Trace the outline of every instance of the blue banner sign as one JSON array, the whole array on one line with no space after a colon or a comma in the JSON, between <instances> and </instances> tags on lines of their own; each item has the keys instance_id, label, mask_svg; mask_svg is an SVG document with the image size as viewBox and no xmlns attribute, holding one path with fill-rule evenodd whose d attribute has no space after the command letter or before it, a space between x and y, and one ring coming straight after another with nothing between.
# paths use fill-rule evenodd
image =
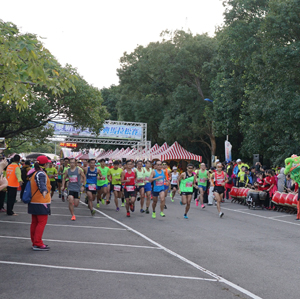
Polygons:
<instances>
[{"instance_id":1,"label":"blue banner sign","mask_svg":"<svg viewBox=\"0 0 300 299\"><path fill-rule=\"evenodd\" d=\"M113 125L109 125L105 124L103 129L100 131L98 137L88 129L75 128L72 123L52 122L48 122L47 127L51 126L54 130L54 135L74 136L87 137L108 138L115 139L119 139L142 140L142 128L137 126Z\"/></svg>"}]
</instances>

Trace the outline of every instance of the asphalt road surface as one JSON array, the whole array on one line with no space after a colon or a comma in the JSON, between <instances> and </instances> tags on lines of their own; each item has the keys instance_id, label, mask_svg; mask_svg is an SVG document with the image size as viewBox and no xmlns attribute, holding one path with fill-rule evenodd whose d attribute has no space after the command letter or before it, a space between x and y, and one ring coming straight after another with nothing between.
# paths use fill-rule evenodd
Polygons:
<instances>
[{"instance_id":1,"label":"asphalt road surface","mask_svg":"<svg viewBox=\"0 0 300 299\"><path fill-rule=\"evenodd\" d=\"M295 221L295 216L271 211L251 210L243 206L228 202L222 204L223 218L219 219L216 207L208 205L204 210L192 203L188 219L183 219L184 209L179 203L178 194L173 204L167 197L166 217L151 218L151 213L147 215L139 213L139 203L136 204L136 211L127 219L124 207L120 208L120 212L116 212L113 201L107 206L101 205L93 218L83 201L75 211L77 221L71 221L67 202L61 202L56 192L51 207L52 214L49 218L43 237L44 241L51 249L47 252L38 252L32 251L29 231L31 218L27 213L27 206L22 203L16 203L14 210L19 216L9 216L0 212L0 299L25 298L88 298L92 296L96 298L233 298L290 298L299 298L300 287L299 282L300 274L298 253L300 246L299 230L300 222Z\"/></svg>"}]
</instances>

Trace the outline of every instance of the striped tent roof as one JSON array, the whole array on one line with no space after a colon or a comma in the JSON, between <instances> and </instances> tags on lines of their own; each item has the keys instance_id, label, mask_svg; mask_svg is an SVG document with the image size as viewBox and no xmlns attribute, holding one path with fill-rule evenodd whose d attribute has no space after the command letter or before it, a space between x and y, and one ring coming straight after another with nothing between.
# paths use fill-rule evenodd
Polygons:
<instances>
[{"instance_id":1,"label":"striped tent roof","mask_svg":"<svg viewBox=\"0 0 300 299\"><path fill-rule=\"evenodd\" d=\"M193 154L186 150L176 141L174 144L161 154L157 155L161 161L170 160L191 160L195 161L202 162L202 157L198 155Z\"/></svg>"}]
</instances>

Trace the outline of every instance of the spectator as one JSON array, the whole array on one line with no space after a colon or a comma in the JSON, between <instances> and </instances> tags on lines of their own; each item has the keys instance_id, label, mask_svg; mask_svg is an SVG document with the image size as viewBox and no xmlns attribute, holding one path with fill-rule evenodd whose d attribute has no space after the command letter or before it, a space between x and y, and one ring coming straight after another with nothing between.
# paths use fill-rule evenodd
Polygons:
<instances>
[{"instance_id":1,"label":"spectator","mask_svg":"<svg viewBox=\"0 0 300 299\"><path fill-rule=\"evenodd\" d=\"M225 185L226 190L225 197L228 201L229 197L229 192L230 192L232 187L234 186L234 182L235 176L233 172L233 168L230 164L228 168L227 166L227 171L228 181Z\"/></svg>"},{"instance_id":2,"label":"spectator","mask_svg":"<svg viewBox=\"0 0 300 299\"><path fill-rule=\"evenodd\" d=\"M286 177L286 180L285 185L286 189L290 191L292 187L293 183L292 185L292 181L289 173Z\"/></svg>"},{"instance_id":3,"label":"spectator","mask_svg":"<svg viewBox=\"0 0 300 299\"><path fill-rule=\"evenodd\" d=\"M34 165L34 171L30 175L30 180L32 196L31 202L28 205L28 213L32 215L32 220L30 230L32 245L32 249L36 251L46 251L50 249L48 246L43 243L42 238L43 233L45 227L47 223L48 215L50 215L50 210L51 196L50 198L51 185L50 180L48 176L45 171L45 165L49 162L47 156L39 156L36 163Z\"/></svg>"},{"instance_id":4,"label":"spectator","mask_svg":"<svg viewBox=\"0 0 300 299\"><path fill-rule=\"evenodd\" d=\"M253 181L252 185L254 185L254 184L257 180L257 175L258 171L256 171L256 167L251 167L250 171L250 175L252 179L252 183Z\"/></svg>"},{"instance_id":5,"label":"spectator","mask_svg":"<svg viewBox=\"0 0 300 299\"><path fill-rule=\"evenodd\" d=\"M51 198L52 198L56 189L56 180L55 178L58 173L56 168L53 166L53 162L51 161L49 164L48 168L46 168L46 170L47 174L50 179L51 187Z\"/></svg>"},{"instance_id":6,"label":"spectator","mask_svg":"<svg viewBox=\"0 0 300 299\"><path fill-rule=\"evenodd\" d=\"M284 173L285 168L281 168L280 171L280 172L277 177L278 179L278 191L280 192L284 192L285 183L286 179L286 177Z\"/></svg>"},{"instance_id":7,"label":"spectator","mask_svg":"<svg viewBox=\"0 0 300 299\"><path fill-rule=\"evenodd\" d=\"M31 169L31 162L28 160L26 160L21 170L21 177L23 181L23 183L21 187L20 199L21 197L21 200L27 183L29 179L27 175L27 174Z\"/></svg>"},{"instance_id":8,"label":"spectator","mask_svg":"<svg viewBox=\"0 0 300 299\"><path fill-rule=\"evenodd\" d=\"M16 200L17 192L18 187L23 183L21 176L21 171L19 165L18 165L20 161L20 156L16 154L13 158L13 162L9 165L8 164L6 175L8 183L7 192L7 215L17 215L13 210L14 204Z\"/></svg>"},{"instance_id":9,"label":"spectator","mask_svg":"<svg viewBox=\"0 0 300 299\"><path fill-rule=\"evenodd\" d=\"M244 165L242 168L241 166L241 170L238 172L238 176L237 179L238 177L237 183L238 181L238 187L243 187L247 186L248 182L248 178L245 171L246 169L246 168Z\"/></svg>"}]
</instances>

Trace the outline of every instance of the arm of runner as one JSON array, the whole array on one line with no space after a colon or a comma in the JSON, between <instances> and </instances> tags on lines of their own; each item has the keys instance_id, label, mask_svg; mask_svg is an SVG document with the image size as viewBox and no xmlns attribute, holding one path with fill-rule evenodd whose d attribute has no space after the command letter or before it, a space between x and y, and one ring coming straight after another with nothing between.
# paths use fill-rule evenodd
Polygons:
<instances>
[{"instance_id":1,"label":"arm of runner","mask_svg":"<svg viewBox=\"0 0 300 299\"><path fill-rule=\"evenodd\" d=\"M97 179L100 180L102 176L102 174L99 168L97 168L97 175L98 173Z\"/></svg>"},{"instance_id":2,"label":"arm of runner","mask_svg":"<svg viewBox=\"0 0 300 299\"><path fill-rule=\"evenodd\" d=\"M67 170L66 170L63 175L62 184L61 190L64 191L65 187L65 182L68 176L68 174Z\"/></svg>"},{"instance_id":3,"label":"arm of runner","mask_svg":"<svg viewBox=\"0 0 300 299\"><path fill-rule=\"evenodd\" d=\"M184 173L183 173L179 175L177 184L178 188L179 195L181 193L180 188L180 183L183 178L183 176L186 174Z\"/></svg>"},{"instance_id":4,"label":"arm of runner","mask_svg":"<svg viewBox=\"0 0 300 299\"><path fill-rule=\"evenodd\" d=\"M85 188L84 187L86 183L86 177L84 173L80 168L79 171L79 172L81 176L81 181L82 185L81 188Z\"/></svg>"},{"instance_id":5,"label":"arm of runner","mask_svg":"<svg viewBox=\"0 0 300 299\"><path fill-rule=\"evenodd\" d=\"M156 178L154 178L155 174L155 170L154 172L153 170L149 178L149 181L152 182L159 179L162 179L163 176L160 176Z\"/></svg>"},{"instance_id":6,"label":"arm of runner","mask_svg":"<svg viewBox=\"0 0 300 299\"><path fill-rule=\"evenodd\" d=\"M123 171L121 175L121 183L125 183L128 181L126 180L125 179L125 171Z\"/></svg>"}]
</instances>

